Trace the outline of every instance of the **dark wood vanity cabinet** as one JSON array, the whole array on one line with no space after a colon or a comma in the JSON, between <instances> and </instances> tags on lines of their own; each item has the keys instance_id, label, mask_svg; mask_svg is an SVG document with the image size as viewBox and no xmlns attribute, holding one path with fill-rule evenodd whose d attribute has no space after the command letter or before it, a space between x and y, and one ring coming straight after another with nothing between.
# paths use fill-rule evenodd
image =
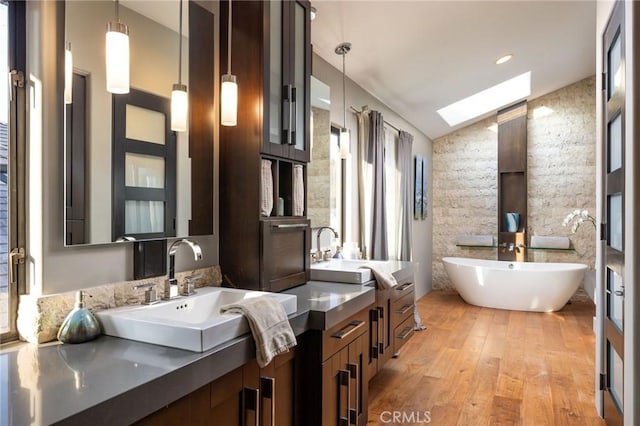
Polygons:
<instances>
[{"instance_id":1,"label":"dark wood vanity cabinet","mask_svg":"<svg viewBox=\"0 0 640 426\"><path fill-rule=\"evenodd\" d=\"M220 128L220 159L219 163L220 191L220 264L225 285L241 288L278 291L305 283L309 277L310 228L306 215L306 168L309 157L310 135L309 125L310 117L310 5L308 1L233 1L232 26L232 73L238 77L238 117L236 126ZM227 72L227 19L221 19L221 71ZM303 206L299 212L294 209L294 195L296 188L296 176L302 176ZM270 160L272 189L263 184L262 160ZM271 213L263 215L261 208L263 196L272 201ZM221 4L221 16L227 16L229 3L224 0ZM279 211L279 198L284 207Z\"/></svg>"},{"instance_id":2,"label":"dark wood vanity cabinet","mask_svg":"<svg viewBox=\"0 0 640 426\"><path fill-rule=\"evenodd\" d=\"M297 374L298 379L297 398L296 404L303 415L296 418L296 424L325 426L330 425L363 425L367 423L369 371L367 367L368 337L369 327L368 316L373 304L324 331L314 330L305 333L301 363L304 370Z\"/></svg>"},{"instance_id":3,"label":"dark wood vanity cabinet","mask_svg":"<svg viewBox=\"0 0 640 426\"><path fill-rule=\"evenodd\" d=\"M415 300L415 286L413 280L400 283L397 286L390 290L391 294L391 307L390 311L391 315L391 329L390 342L393 346L393 356L395 357L399 355L400 348L413 336L415 322L414 318Z\"/></svg>"},{"instance_id":4,"label":"dark wood vanity cabinet","mask_svg":"<svg viewBox=\"0 0 640 426\"><path fill-rule=\"evenodd\" d=\"M253 360L163 408L139 421L136 425L190 425L209 425L216 424L228 426L263 425L292 426L295 418L294 399L295 392L294 387L296 350L276 356L270 364L262 368Z\"/></svg>"},{"instance_id":5,"label":"dark wood vanity cabinet","mask_svg":"<svg viewBox=\"0 0 640 426\"><path fill-rule=\"evenodd\" d=\"M393 330L391 322L391 290L376 289L376 302L375 307L369 311L369 333L368 350L366 355L367 365L369 372L369 379L373 377L384 365L392 356L392 332Z\"/></svg>"}]
</instances>

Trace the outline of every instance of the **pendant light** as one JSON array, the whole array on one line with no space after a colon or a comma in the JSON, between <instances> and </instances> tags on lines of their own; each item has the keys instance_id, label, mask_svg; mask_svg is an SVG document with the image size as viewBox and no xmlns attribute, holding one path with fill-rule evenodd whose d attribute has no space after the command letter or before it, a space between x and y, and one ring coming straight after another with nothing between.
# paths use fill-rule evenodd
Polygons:
<instances>
[{"instance_id":1,"label":"pendant light","mask_svg":"<svg viewBox=\"0 0 640 426\"><path fill-rule=\"evenodd\" d=\"M106 84L108 92L116 94L124 94L129 93L129 31L127 26L119 21L119 0L115 0L115 8L116 22L108 22L106 37Z\"/></svg>"},{"instance_id":2,"label":"pendant light","mask_svg":"<svg viewBox=\"0 0 640 426\"><path fill-rule=\"evenodd\" d=\"M72 92L73 70L73 61L71 49L71 43L67 41L65 49L65 74L64 97L64 104L72 104Z\"/></svg>"},{"instance_id":3,"label":"pendant light","mask_svg":"<svg viewBox=\"0 0 640 426\"><path fill-rule=\"evenodd\" d=\"M187 130L188 112L188 101L187 86L183 84L181 79L182 73L182 37L183 7L182 0L180 0L179 23L179 74L178 83L173 85L171 99L171 130L176 131L183 132Z\"/></svg>"},{"instance_id":4,"label":"pendant light","mask_svg":"<svg viewBox=\"0 0 640 426\"><path fill-rule=\"evenodd\" d=\"M351 50L351 43L344 42L335 47L335 53L342 56L343 67L342 71L343 99L343 126L340 131L339 139L340 157L342 159L348 158L350 150L350 135L349 131L346 127L346 84L345 61L346 54Z\"/></svg>"},{"instance_id":5,"label":"pendant light","mask_svg":"<svg viewBox=\"0 0 640 426\"><path fill-rule=\"evenodd\" d=\"M228 48L227 69L227 73L222 76L221 93L221 124L224 126L237 126L237 120L238 88L235 75L231 74L231 57L232 35L232 0L229 0L228 11Z\"/></svg>"}]
</instances>

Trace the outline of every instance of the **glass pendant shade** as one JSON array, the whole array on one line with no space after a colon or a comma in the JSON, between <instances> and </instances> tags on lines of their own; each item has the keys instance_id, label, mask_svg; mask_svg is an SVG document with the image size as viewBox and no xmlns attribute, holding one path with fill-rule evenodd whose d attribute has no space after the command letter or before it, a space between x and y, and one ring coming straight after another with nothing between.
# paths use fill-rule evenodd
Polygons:
<instances>
[{"instance_id":1,"label":"glass pendant shade","mask_svg":"<svg viewBox=\"0 0 640 426\"><path fill-rule=\"evenodd\" d=\"M339 137L340 159L346 159L349 157L350 149L350 131L346 128L341 128Z\"/></svg>"},{"instance_id":2,"label":"glass pendant shade","mask_svg":"<svg viewBox=\"0 0 640 426\"><path fill-rule=\"evenodd\" d=\"M129 93L130 88L129 77L130 60L129 53L129 42L128 29L126 25L119 22L110 22L107 27L106 40L106 84L108 92L116 94L124 94Z\"/></svg>"},{"instance_id":3,"label":"glass pendant shade","mask_svg":"<svg viewBox=\"0 0 640 426\"><path fill-rule=\"evenodd\" d=\"M229 74L222 75L221 100L221 124L225 126L236 126L237 124L238 87L236 81L236 76Z\"/></svg>"},{"instance_id":4,"label":"glass pendant shade","mask_svg":"<svg viewBox=\"0 0 640 426\"><path fill-rule=\"evenodd\" d=\"M65 77L64 96L64 100L65 104L72 104L72 91L73 69L73 61L70 42L68 42L65 51Z\"/></svg>"},{"instance_id":5,"label":"glass pendant shade","mask_svg":"<svg viewBox=\"0 0 640 426\"><path fill-rule=\"evenodd\" d=\"M188 97L186 85L180 84L174 84L171 97L171 130L182 132L187 130L188 118Z\"/></svg>"}]
</instances>

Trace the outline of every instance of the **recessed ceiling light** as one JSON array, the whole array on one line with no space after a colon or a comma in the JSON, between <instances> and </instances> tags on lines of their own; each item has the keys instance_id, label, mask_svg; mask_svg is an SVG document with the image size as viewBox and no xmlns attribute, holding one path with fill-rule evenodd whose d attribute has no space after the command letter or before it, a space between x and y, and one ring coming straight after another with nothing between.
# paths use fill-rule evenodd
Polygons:
<instances>
[{"instance_id":1,"label":"recessed ceiling light","mask_svg":"<svg viewBox=\"0 0 640 426\"><path fill-rule=\"evenodd\" d=\"M513 56L512 54L508 54L506 55L501 57L496 60L495 63L498 65L508 62Z\"/></svg>"},{"instance_id":2,"label":"recessed ceiling light","mask_svg":"<svg viewBox=\"0 0 640 426\"><path fill-rule=\"evenodd\" d=\"M456 102L438 110L439 115L452 127L456 125L525 98L529 96L531 92L531 71L525 73Z\"/></svg>"}]
</instances>

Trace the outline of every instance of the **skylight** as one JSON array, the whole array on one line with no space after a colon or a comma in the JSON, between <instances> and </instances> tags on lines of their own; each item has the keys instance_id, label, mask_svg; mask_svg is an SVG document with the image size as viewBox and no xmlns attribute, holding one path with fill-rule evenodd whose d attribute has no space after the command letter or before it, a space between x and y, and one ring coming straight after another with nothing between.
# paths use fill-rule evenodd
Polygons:
<instances>
[{"instance_id":1,"label":"skylight","mask_svg":"<svg viewBox=\"0 0 640 426\"><path fill-rule=\"evenodd\" d=\"M529 96L531 92L531 73L530 71L503 82L442 108L437 111L440 115L451 127L466 121L502 107Z\"/></svg>"}]
</instances>

